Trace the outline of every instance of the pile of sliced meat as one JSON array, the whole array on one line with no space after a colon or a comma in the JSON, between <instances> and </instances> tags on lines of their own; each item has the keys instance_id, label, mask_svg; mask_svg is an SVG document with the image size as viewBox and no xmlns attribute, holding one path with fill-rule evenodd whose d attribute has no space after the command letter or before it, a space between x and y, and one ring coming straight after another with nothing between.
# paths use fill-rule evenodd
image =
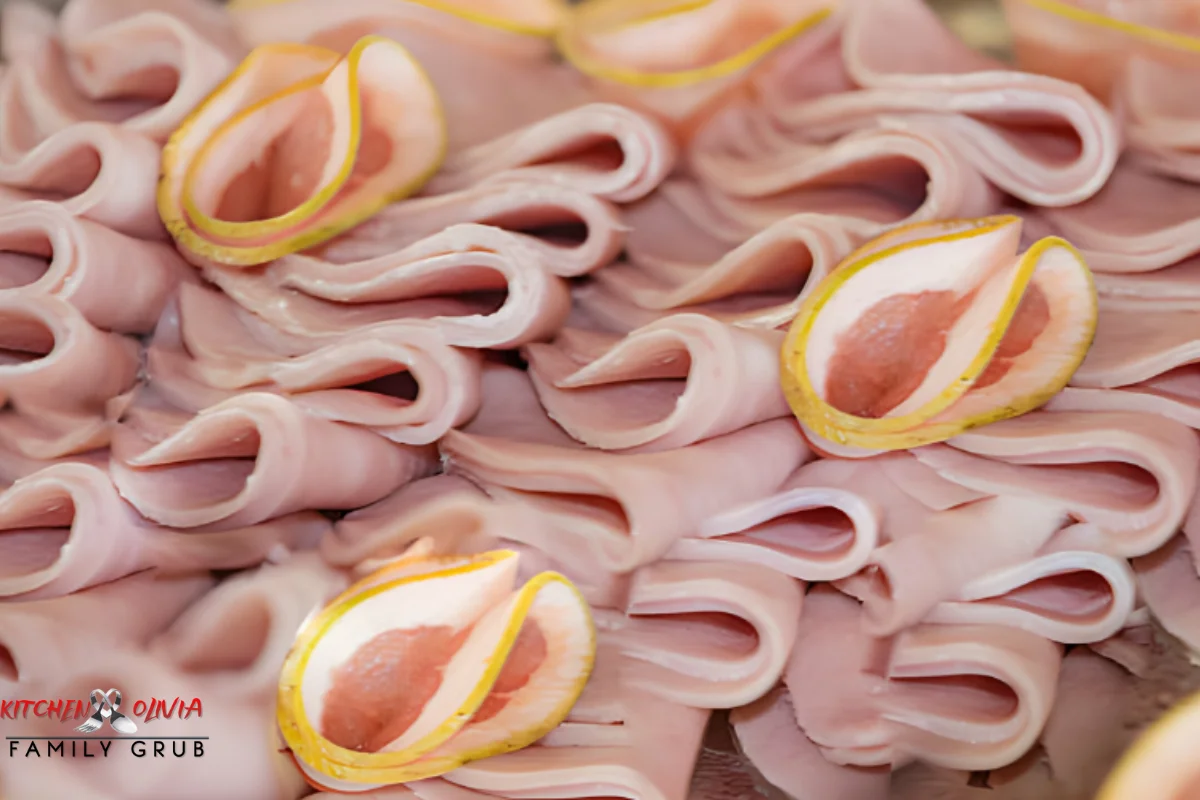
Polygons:
<instances>
[{"instance_id":1,"label":"pile of sliced meat","mask_svg":"<svg viewBox=\"0 0 1200 800\"><path fill-rule=\"evenodd\" d=\"M1157 625L1200 652L1200 324L1200 192L1188 152L1126 156L1130 134L1081 86L996 63L957 40L920 0L715 0L640 19L635 0L428 3L412 0L296 0L215 5L203 0L70 0L59 17L16 0L3 6L0 50L0 699L79 697L114 685L130 699L201 697L204 717L145 722L146 736L207 736L204 758L10 759L0 771L5 796L141 800L332 798L284 745L275 720L280 673L301 627L355 581L417 548L446 558L519 553L521 583L559 572L584 598L595 628L590 679L563 722L528 746L361 796L402 800L738 800L770 786L798 800L885 800L919 767L957 786L1036 767L1066 778L1112 741L1064 734L1063 703L1087 706L1078 681L1133 682L1155 655ZM60 720L2 720L12 735L73 735ZM378 656L415 659L413 642ZM787 374L796 341L804 375Z\"/></svg>"}]
</instances>

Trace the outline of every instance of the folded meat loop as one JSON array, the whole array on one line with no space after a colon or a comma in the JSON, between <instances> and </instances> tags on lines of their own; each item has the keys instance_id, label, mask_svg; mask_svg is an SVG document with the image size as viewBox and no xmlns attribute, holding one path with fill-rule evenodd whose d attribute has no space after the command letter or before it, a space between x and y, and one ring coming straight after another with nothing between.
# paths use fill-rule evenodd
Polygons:
<instances>
[{"instance_id":1,"label":"folded meat loop","mask_svg":"<svg viewBox=\"0 0 1200 800\"><path fill-rule=\"evenodd\" d=\"M797 3L777 0L706 0L697 3L660 0L650 3L627 0L587 0L570 10L558 35L558 47L569 63L598 82L598 92L629 105L645 108L685 131L725 97L736 92L774 60L800 60L792 49L807 53L814 41L826 39L837 30L830 20L833 4L816 0Z\"/></svg>"},{"instance_id":2,"label":"folded meat loop","mask_svg":"<svg viewBox=\"0 0 1200 800\"><path fill-rule=\"evenodd\" d=\"M440 164L446 147L446 131L439 98L421 67L402 46L379 36L362 38L346 55L310 45L274 44L259 47L180 125L164 148L157 206L164 223L185 255L195 260L240 266L259 264L321 243L363 221L390 202L419 190Z\"/></svg>"},{"instance_id":3,"label":"folded meat loop","mask_svg":"<svg viewBox=\"0 0 1200 800\"><path fill-rule=\"evenodd\" d=\"M435 469L432 448L397 445L367 430L316 417L281 395L251 392L236 395L193 416L168 411L130 415L114 430L110 471L121 495L150 520L175 528L193 528L218 524L224 528L250 525L295 511L357 508L382 498L405 483Z\"/></svg>"},{"instance_id":4,"label":"folded meat loop","mask_svg":"<svg viewBox=\"0 0 1200 800\"><path fill-rule=\"evenodd\" d=\"M805 299L783 345L783 386L793 410L820 447L837 454L910 448L945 440L965 430L1023 414L1045 403L1066 385L1088 350L1096 327L1096 298L1088 266L1068 242L1051 236L1040 240L1019 256L1021 219L1009 215L971 220L914 224L876 238L853 253Z\"/></svg>"},{"instance_id":5,"label":"folded meat loop","mask_svg":"<svg viewBox=\"0 0 1200 800\"><path fill-rule=\"evenodd\" d=\"M641 328L622 338L571 328L562 330L552 344L528 344L523 352L529 362L532 382L548 415L579 441L597 449L646 451L674 449L790 414L779 384L778 350L783 333L738 329L700 315L678 314Z\"/></svg>"},{"instance_id":6,"label":"folded meat loop","mask_svg":"<svg viewBox=\"0 0 1200 800\"><path fill-rule=\"evenodd\" d=\"M402 557L354 584L303 627L280 675L277 714L280 731L299 767L314 786L339 791L367 791L378 786L436 777L471 761L527 747L563 722L588 681L595 655L595 633L587 604L565 577L547 571L516 587L519 556L514 551L494 551L473 556Z\"/></svg>"},{"instance_id":7,"label":"folded meat loop","mask_svg":"<svg viewBox=\"0 0 1200 800\"><path fill-rule=\"evenodd\" d=\"M313 549L330 528L327 519L311 511L292 514L247 527L216 532L201 529L183 532L164 528L143 518L119 494L104 470L85 463L55 463L17 481L0 494L0 529L6 568L0 583L0 597L26 599L60 596L154 567L176 574L211 569L234 569L257 565L281 549Z\"/></svg>"},{"instance_id":8,"label":"folded meat loop","mask_svg":"<svg viewBox=\"0 0 1200 800\"><path fill-rule=\"evenodd\" d=\"M898 767L916 760L959 770L995 769L1016 761L1034 745L1052 708L1063 648L1041 637L1018 629L985 625L917 625L889 640L873 638L862 632L857 603L834 590L822 587L808 594L794 650L783 680L791 696L795 720L826 758L837 764Z\"/></svg>"},{"instance_id":9,"label":"folded meat loop","mask_svg":"<svg viewBox=\"0 0 1200 800\"><path fill-rule=\"evenodd\" d=\"M750 564L668 561L642 567L633 575L624 612L596 611L596 626L619 646L625 660L621 680L666 700L698 708L734 708L758 699L777 684L794 644L797 623L800 618L803 584L767 567Z\"/></svg>"}]
</instances>

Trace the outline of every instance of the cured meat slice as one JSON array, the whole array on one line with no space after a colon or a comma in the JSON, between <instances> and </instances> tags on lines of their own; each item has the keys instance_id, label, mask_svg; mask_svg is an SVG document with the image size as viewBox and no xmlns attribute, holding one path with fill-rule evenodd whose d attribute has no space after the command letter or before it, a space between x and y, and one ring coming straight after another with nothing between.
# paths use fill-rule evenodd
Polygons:
<instances>
[{"instance_id":1,"label":"cured meat slice","mask_svg":"<svg viewBox=\"0 0 1200 800\"><path fill-rule=\"evenodd\" d=\"M148 573L141 573L61 597L17 603L6 603L0 623L0 652L4 669L0 673L0 695L7 699L37 696L50 685L69 676L75 665L88 662L96 649L128 646L141 647L173 621L184 609L212 587L214 582L208 575L170 576Z\"/></svg>"},{"instance_id":2,"label":"cured meat slice","mask_svg":"<svg viewBox=\"0 0 1200 800\"><path fill-rule=\"evenodd\" d=\"M1115 800L1129 796L1131 792L1151 792L1157 797L1185 800L1194 793L1199 777L1194 760L1190 756L1190 746L1200 725L1200 695L1193 695L1177 705L1141 735L1119 760L1097 795L1097 800Z\"/></svg>"},{"instance_id":3,"label":"cured meat slice","mask_svg":"<svg viewBox=\"0 0 1200 800\"><path fill-rule=\"evenodd\" d=\"M888 479L878 471L880 458L855 462L820 460L801 466L776 492L761 499L726 509L701 522L698 530L675 543L668 552L667 558L758 564L801 580L838 580L859 571L879 542L882 510L870 495L860 491L866 480L881 481Z\"/></svg>"},{"instance_id":4,"label":"cured meat slice","mask_svg":"<svg viewBox=\"0 0 1200 800\"><path fill-rule=\"evenodd\" d=\"M822 448L850 456L855 449L872 451L908 448L944 440L965 430L1025 413L1045 403L1065 385L1086 354L1096 326L1096 298L1088 267L1070 244L1053 236L1040 240L1018 257L1021 220L1013 215L970 220L914 224L876 238L853 253L806 298L783 346L783 386L794 412Z\"/></svg>"},{"instance_id":5,"label":"cured meat slice","mask_svg":"<svg viewBox=\"0 0 1200 800\"><path fill-rule=\"evenodd\" d=\"M1095 340L1087 356L1071 380L1074 388L1052 402L1049 407L1056 410L1120 410L1148 412L1164 416L1194 428L1200 428L1200 374L1196 365L1200 358L1200 338L1194 329L1194 312L1162 309L1147 303L1117 308L1101 307Z\"/></svg>"},{"instance_id":6,"label":"cured meat slice","mask_svg":"<svg viewBox=\"0 0 1200 800\"><path fill-rule=\"evenodd\" d=\"M86 219L75 219L63 206L35 200L0 210L0 293L7 295L51 294L70 302L94 327L124 333L143 334L152 331L173 289L192 274L190 268L167 245L134 239Z\"/></svg>"},{"instance_id":7,"label":"cured meat slice","mask_svg":"<svg viewBox=\"0 0 1200 800\"><path fill-rule=\"evenodd\" d=\"M462 189L483 181L537 181L573 187L616 202L632 202L651 193L673 169L676 155L675 146L667 133L652 119L619 105L595 103L582 106L547 118L493 140L452 154L426 188L432 194Z\"/></svg>"},{"instance_id":8,"label":"cured meat slice","mask_svg":"<svg viewBox=\"0 0 1200 800\"><path fill-rule=\"evenodd\" d=\"M544 338L560 327L570 308L566 282L539 267L537 252L518 235L484 225L456 225L400 251L366 261L338 264L297 254L254 269L209 268L204 274L244 308L293 336L307 338L317 344L330 342L354 331L381 331L398 322L425 320L436 327L447 345L487 348L509 347Z\"/></svg>"},{"instance_id":9,"label":"cured meat slice","mask_svg":"<svg viewBox=\"0 0 1200 800\"><path fill-rule=\"evenodd\" d=\"M563 532L546 552L565 565L594 563L612 572L626 572L660 558L678 539L695 529L701 521L731 506L764 497L774 491L810 454L792 421L776 420L678 449L654 453L617 454L464 431L450 431L440 443L447 470L470 478L495 497L523 501L557 521Z\"/></svg>"},{"instance_id":10,"label":"cured meat slice","mask_svg":"<svg viewBox=\"0 0 1200 800\"><path fill-rule=\"evenodd\" d=\"M305 354L259 352L263 361L249 361L247 343L237 330L220 326L220 314L205 314L220 296L190 286L181 296L179 305L187 308L186 320L175 305L160 322L146 357L146 373L158 393L183 410L198 412L245 389L283 393L314 416L367 428L399 444L431 444L451 428L468 420L477 412L480 401L480 354L446 346L435 328L420 325L390 326L386 332L352 333L342 340Z\"/></svg>"},{"instance_id":11,"label":"cured meat slice","mask_svg":"<svg viewBox=\"0 0 1200 800\"><path fill-rule=\"evenodd\" d=\"M348 582L343 573L324 564L315 554L299 554L279 564L268 564L230 577L185 610L172 624L149 644L149 653L189 675L204 676L218 682L229 697L241 695L249 699L275 699L280 671L305 621L346 588Z\"/></svg>"},{"instance_id":12,"label":"cured meat slice","mask_svg":"<svg viewBox=\"0 0 1200 800\"><path fill-rule=\"evenodd\" d=\"M734 708L758 699L777 684L790 654L801 609L803 585L772 569L758 565L709 562L662 562L640 568L633 576L624 613L598 613L596 623L620 648L628 662L623 668L621 680L670 701L698 708Z\"/></svg>"},{"instance_id":13,"label":"cured meat slice","mask_svg":"<svg viewBox=\"0 0 1200 800\"><path fill-rule=\"evenodd\" d=\"M84 463L57 463L22 478L0 493L0 525L6 568L0 583L0 597L25 599L60 596L153 567L176 572L239 568L255 565L281 550L314 548L331 525L318 513L293 513L256 526L218 532L168 530L146 521L121 498L104 470Z\"/></svg>"},{"instance_id":14,"label":"cured meat slice","mask_svg":"<svg viewBox=\"0 0 1200 800\"><path fill-rule=\"evenodd\" d=\"M1200 451L1195 433L1178 423L1144 414L1123 412L1040 412L958 436L947 446L921 448L913 453L947 479L980 492L1035 498L1091 525L1078 528L1076 541L1084 548L1130 558L1147 554L1166 543L1183 522L1195 491Z\"/></svg>"},{"instance_id":15,"label":"cured meat slice","mask_svg":"<svg viewBox=\"0 0 1200 800\"><path fill-rule=\"evenodd\" d=\"M562 330L552 344L530 344L524 349L532 382L549 416L583 444L605 450L659 451L680 447L790 414L779 384L778 350L783 338L780 332L740 330L699 315L677 314L632 332L623 339L570 328Z\"/></svg>"},{"instance_id":16,"label":"cured meat slice","mask_svg":"<svg viewBox=\"0 0 1200 800\"><path fill-rule=\"evenodd\" d=\"M1196 558L1188 538L1180 533L1157 550L1133 561L1140 593L1154 617L1167 632L1181 641L1193 653L1200 653L1200 577L1197 573Z\"/></svg>"},{"instance_id":17,"label":"cured meat slice","mask_svg":"<svg viewBox=\"0 0 1200 800\"><path fill-rule=\"evenodd\" d=\"M401 45L379 37L365 37L343 58L337 52L313 46L265 45L254 50L231 76L175 130L164 149L157 205L164 223L185 255L197 260L240 266L259 264L321 243L354 226L388 204L419 189L440 164L446 147L445 125L437 94L417 62Z\"/></svg>"},{"instance_id":18,"label":"cured meat slice","mask_svg":"<svg viewBox=\"0 0 1200 800\"><path fill-rule=\"evenodd\" d=\"M969 47L946 28L931 9L918 0L864 0L848 8L840 52L850 86L861 90L834 92L811 98L809 86L782 86L766 101L779 122L793 132L817 141L829 141L853 130L915 119L927 125L998 187L1028 203L1053 207L1077 204L1098 192L1114 168L1120 150L1119 132L1105 108L1081 86L1049 77L1017 72Z\"/></svg>"},{"instance_id":19,"label":"cured meat slice","mask_svg":"<svg viewBox=\"0 0 1200 800\"><path fill-rule=\"evenodd\" d=\"M1114 102L1120 108L1131 158L1161 174L1194 182L1200 181L1200 141L1191 130L1200 114L1200 109L1187 93L1173 90L1172 83L1193 78L1195 74L1194 54L1183 58L1163 47L1164 52L1134 55L1127 63ZM1192 36L1187 39L1194 53L1196 38Z\"/></svg>"},{"instance_id":20,"label":"cured meat slice","mask_svg":"<svg viewBox=\"0 0 1200 800\"><path fill-rule=\"evenodd\" d=\"M888 770L876 767L859 767L836 764L827 759L797 725L791 698L786 688L779 687L753 703L731 711L730 720L740 750L767 782L794 798L814 797L826 800L888 800L890 775Z\"/></svg>"},{"instance_id":21,"label":"cured meat slice","mask_svg":"<svg viewBox=\"0 0 1200 800\"><path fill-rule=\"evenodd\" d=\"M873 639L861 631L856 602L830 589L820 588L808 594L793 654L784 678L799 726L828 759L838 764L897 767L917 759L942 767L964 770L994 769L1015 762L1036 742L1053 704L1062 653L1061 647L1043 638L1015 628L973 625L918 625L889 640Z\"/></svg>"},{"instance_id":22,"label":"cured meat slice","mask_svg":"<svg viewBox=\"0 0 1200 800\"><path fill-rule=\"evenodd\" d=\"M597 80L599 91L621 102L653 111L686 133L711 109L760 73L782 64L792 66L803 63L807 54L837 34L838 22L830 20L832 4L816 0L794 3L765 0L688 3L657 2L649 4L624 0L587 0L567 15L557 41L561 52L574 67Z\"/></svg>"},{"instance_id":23,"label":"cured meat slice","mask_svg":"<svg viewBox=\"0 0 1200 800\"><path fill-rule=\"evenodd\" d=\"M689 146L688 162L710 193L710 200L730 217L758 230L792 213L817 212L845 217L867 236L882 232L885 225L933 220L975 217L997 212L1000 204L999 194L972 163L943 141L936 126L926 121L907 122L903 127L875 127L852 132L826 145L803 140L776 129L760 106L744 104L729 108L702 129Z\"/></svg>"},{"instance_id":24,"label":"cured meat slice","mask_svg":"<svg viewBox=\"0 0 1200 800\"><path fill-rule=\"evenodd\" d=\"M1090 267L1098 272L1118 274L1143 273L1168 267L1197 254L1197 218L1200 214L1200 188L1156 175L1133 163L1121 162L1098 194L1085 202L1065 208L1043 209L1039 213L1057 232L1069 239L1082 251Z\"/></svg>"},{"instance_id":25,"label":"cured meat slice","mask_svg":"<svg viewBox=\"0 0 1200 800\"><path fill-rule=\"evenodd\" d=\"M551 183L514 181L481 183L464 190L435 196L412 198L389 206L367 221L320 248L321 257L336 263L367 261L402 250L449 227L463 223L480 223L522 234L523 240L538 252L538 261L546 270L563 277L577 277L606 266L622 249L627 228L617 208L607 201L576 189ZM581 230L581 241L574 237Z\"/></svg>"},{"instance_id":26,"label":"cured meat slice","mask_svg":"<svg viewBox=\"0 0 1200 800\"><path fill-rule=\"evenodd\" d=\"M516 588L518 554L507 550L469 557L401 559L353 585L304 626L279 678L278 721L283 737L308 781L318 787L362 792L379 785L436 777L468 762L528 746L564 721L586 683L594 661L595 637L588 606L563 576L545 572ZM426 676L414 685L412 676Z\"/></svg>"},{"instance_id":27,"label":"cured meat slice","mask_svg":"<svg viewBox=\"0 0 1200 800\"><path fill-rule=\"evenodd\" d=\"M7 53L9 60L0 89L0 156L11 159L28 152L48 136L83 121L111 122L163 142L180 122L231 70L243 53L229 25L216 10L198 0L127 0L115 3L104 0L70 0L56 21L45 10L38 9L45 17L34 22L23 9L24 23L12 37L22 40L20 53Z\"/></svg>"},{"instance_id":28,"label":"cured meat slice","mask_svg":"<svg viewBox=\"0 0 1200 800\"><path fill-rule=\"evenodd\" d=\"M219 523L224 527L247 526L301 509L355 509L384 497L406 482L434 471L433 452L430 448L397 445L368 431L315 417L281 396L255 392L235 396L190 418L141 414L118 425L113 434L111 470L113 481L123 496L148 519L175 528L192 528Z\"/></svg>"},{"instance_id":29,"label":"cured meat slice","mask_svg":"<svg viewBox=\"0 0 1200 800\"><path fill-rule=\"evenodd\" d=\"M133 387L139 368L138 343L132 338L95 329L74 306L54 296L0 293L0 393L9 405L0 414L0 434L7 447L33 459L51 459L107 445L112 425L105 411L106 403Z\"/></svg>"},{"instance_id":30,"label":"cured meat slice","mask_svg":"<svg viewBox=\"0 0 1200 800\"><path fill-rule=\"evenodd\" d=\"M147 239L166 239L167 235L156 210L154 191L159 170L160 150L158 145L141 135L104 123L80 123L52 135L18 159L0 157L0 208L32 199L54 200L75 215L89 219L131 236Z\"/></svg>"}]
</instances>

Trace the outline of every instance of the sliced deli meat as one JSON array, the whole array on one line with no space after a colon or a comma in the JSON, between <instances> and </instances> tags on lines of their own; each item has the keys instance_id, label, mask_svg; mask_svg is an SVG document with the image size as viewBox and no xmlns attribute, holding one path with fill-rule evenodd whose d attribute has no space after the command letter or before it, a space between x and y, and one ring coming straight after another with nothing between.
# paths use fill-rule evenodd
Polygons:
<instances>
[{"instance_id":1,"label":"sliced deli meat","mask_svg":"<svg viewBox=\"0 0 1200 800\"><path fill-rule=\"evenodd\" d=\"M394 200L417 191L440 164L445 152L446 134L439 98L420 66L400 44L379 37L365 37L346 56L320 47L279 44L259 46L174 132L164 148L158 207L165 225L186 257L237 266L258 264L319 244L354 226Z\"/></svg>"},{"instance_id":2,"label":"sliced deli meat","mask_svg":"<svg viewBox=\"0 0 1200 800\"><path fill-rule=\"evenodd\" d=\"M907 448L940 441L965 430L1036 409L1064 387L1085 355L1094 335L1097 309L1091 274L1077 251L1062 239L1046 237L1018 256L1021 221L1012 215L974 220L917 224L894 230L860 247L807 296L787 335L782 353L784 388L794 411L821 448L840 454Z\"/></svg>"},{"instance_id":3,"label":"sliced deli meat","mask_svg":"<svg viewBox=\"0 0 1200 800\"><path fill-rule=\"evenodd\" d=\"M281 674L277 717L282 735L308 781L321 788L364 792L377 785L436 777L470 761L524 747L545 735L567 716L587 681L594 659L595 635L587 605L564 577L546 572L516 588L518 555L508 550L475 556L401 559L356 583L306 625ZM373 663L390 655L388 671L381 675ZM405 676L422 676L414 686Z\"/></svg>"}]
</instances>

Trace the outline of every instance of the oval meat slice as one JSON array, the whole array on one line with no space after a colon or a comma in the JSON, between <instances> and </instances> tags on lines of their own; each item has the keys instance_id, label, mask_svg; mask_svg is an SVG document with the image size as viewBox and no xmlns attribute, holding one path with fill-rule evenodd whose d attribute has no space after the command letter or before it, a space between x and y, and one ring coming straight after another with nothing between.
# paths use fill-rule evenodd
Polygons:
<instances>
[{"instance_id":1,"label":"oval meat slice","mask_svg":"<svg viewBox=\"0 0 1200 800\"><path fill-rule=\"evenodd\" d=\"M258 264L322 243L362 221L392 201L416 192L439 167L446 148L446 130L439 97L420 66L400 44L372 35L361 39L345 57L321 47L285 44L265 45L254 50L222 85L176 130L164 149L158 205L162 219L184 253L196 259L241 266Z\"/></svg>"},{"instance_id":2,"label":"oval meat slice","mask_svg":"<svg viewBox=\"0 0 1200 800\"><path fill-rule=\"evenodd\" d=\"M298 765L316 788L354 791L442 775L470 761L527 747L566 719L589 678L595 655L595 633L587 604L567 579L555 573L541 573L517 589L518 555L512 551L495 551L474 556L403 557L353 585L304 626L280 676L277 715L280 730Z\"/></svg>"},{"instance_id":3,"label":"oval meat slice","mask_svg":"<svg viewBox=\"0 0 1200 800\"><path fill-rule=\"evenodd\" d=\"M1053 236L1041 240L1018 256L1022 220L1013 215L916 225L899 228L868 243L847 258L806 299L787 336L782 353L784 390L797 416L824 449L841 455L910 448L945 440L965 430L1026 413L1043 404L1066 385L1084 357L1096 329L1097 305L1090 271L1072 245Z\"/></svg>"}]
</instances>

